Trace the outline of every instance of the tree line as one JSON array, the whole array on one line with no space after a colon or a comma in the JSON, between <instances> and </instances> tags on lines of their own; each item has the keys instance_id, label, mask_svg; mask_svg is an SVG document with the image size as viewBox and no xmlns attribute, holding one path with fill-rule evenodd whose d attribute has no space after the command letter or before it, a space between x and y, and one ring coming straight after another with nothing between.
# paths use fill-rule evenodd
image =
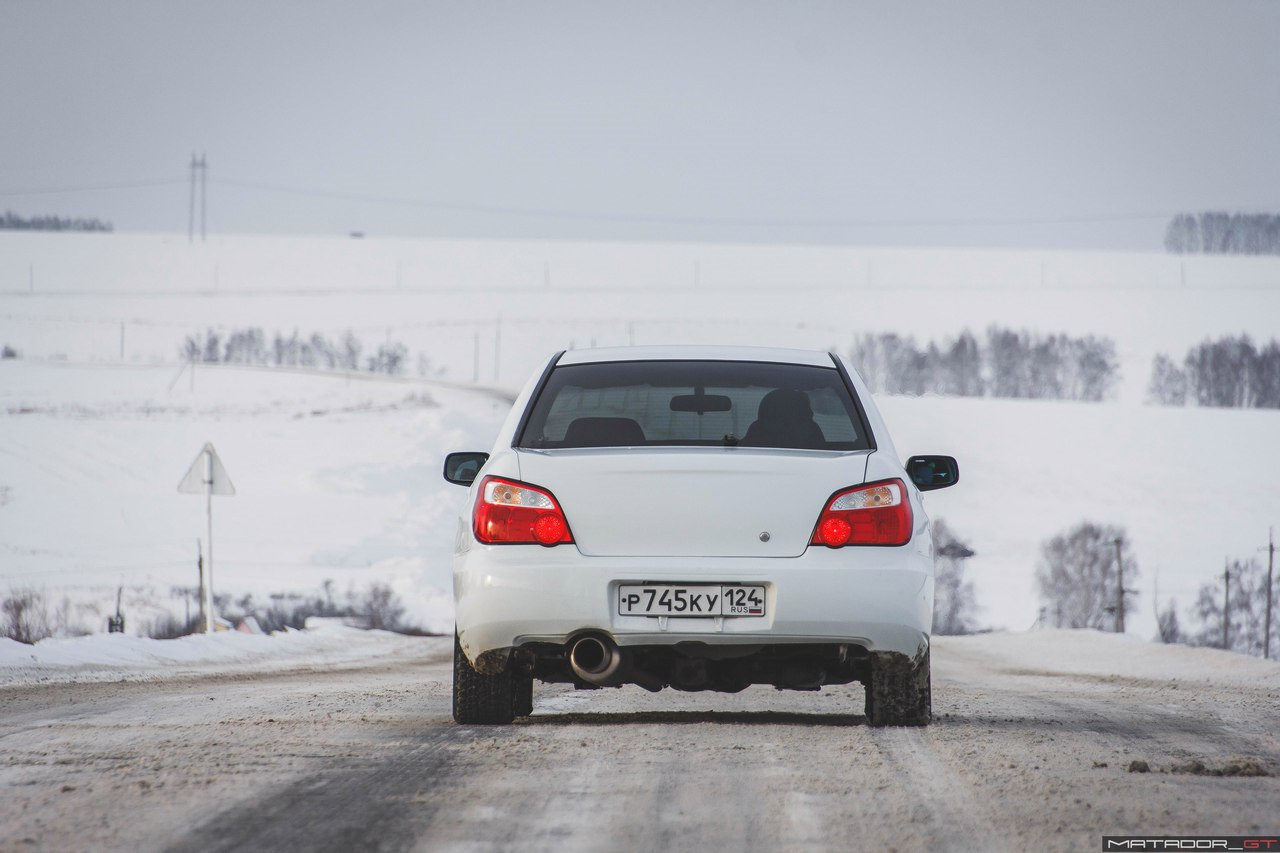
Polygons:
<instances>
[{"instance_id":1,"label":"tree line","mask_svg":"<svg viewBox=\"0 0 1280 853\"><path fill-rule=\"evenodd\" d=\"M992 326L981 341L969 329L954 338L919 346L913 337L890 333L858 335L850 355L873 392L916 395L935 394L956 396L1097 401L1110 398L1120 375L1115 344L1110 339L1091 336L1074 337L1063 334L1041 334Z\"/></svg>"},{"instance_id":2,"label":"tree line","mask_svg":"<svg viewBox=\"0 0 1280 853\"><path fill-rule=\"evenodd\" d=\"M1166 228L1165 245L1169 252L1180 253L1243 254L1253 255L1268 254L1280 254L1280 214L1263 213L1249 214L1218 212L1205 212L1198 214L1181 214L1173 218Z\"/></svg>"},{"instance_id":3,"label":"tree line","mask_svg":"<svg viewBox=\"0 0 1280 853\"><path fill-rule=\"evenodd\" d=\"M425 633L419 627L405 620L405 606L388 583L375 581L360 592L352 585L341 598L336 594L332 580L324 580L321 591L311 594L292 592L271 594L266 602L256 600L251 593L237 598L227 594L215 594L215 609L233 623L252 616L263 631L270 633L288 628L303 629L309 616L340 617L353 620L363 627L415 634ZM34 644L44 639L82 636L89 633L73 613L74 607L67 595L51 607L43 591L30 588L12 589L0 602L0 636L26 644ZM156 639L171 639L199 632L204 624L199 614L190 614L192 602L198 610L198 587L173 587L170 596L188 599L187 615L183 618L171 612L142 626L141 635Z\"/></svg>"},{"instance_id":4,"label":"tree line","mask_svg":"<svg viewBox=\"0 0 1280 853\"><path fill-rule=\"evenodd\" d=\"M277 331L269 342L261 328L248 328L231 331L225 335L213 329L185 337L180 354L183 360L189 362L298 367L331 370L363 371L396 375L403 372L408 351L403 343L389 341L380 345L372 354L361 357L365 347L349 330L337 341L318 333L303 338L296 330L287 338Z\"/></svg>"},{"instance_id":5,"label":"tree line","mask_svg":"<svg viewBox=\"0 0 1280 853\"><path fill-rule=\"evenodd\" d=\"M98 232L113 232L113 226L96 218L66 218L53 215L39 215L31 217L23 217L8 209L0 218L0 230L63 231Z\"/></svg>"},{"instance_id":6,"label":"tree line","mask_svg":"<svg viewBox=\"0 0 1280 853\"><path fill-rule=\"evenodd\" d=\"M263 632L268 633L290 629L303 630L309 617L342 618L359 627L413 634L424 634L423 629L405 621L405 607L388 582L374 581L360 593L352 585L341 598L336 594L334 581L325 579L320 591L310 593L294 592L271 593L264 602L249 593L236 598L229 594L214 594L215 610L220 616L233 624L252 618ZM171 639L202 631L202 616L196 613L183 619L171 614L152 623L147 630L147 636L157 639ZM178 586L170 589L172 596L188 599L188 611L193 603L198 608L199 588Z\"/></svg>"},{"instance_id":7,"label":"tree line","mask_svg":"<svg viewBox=\"0 0 1280 853\"><path fill-rule=\"evenodd\" d=\"M1122 605L1125 615L1133 611L1131 583L1139 576L1139 567L1124 527L1085 521L1044 541L1035 577L1042 604L1040 624L1060 628L1111 631L1117 626L1117 609ZM1268 571L1259 559L1253 559L1228 561L1221 576L1202 585L1183 626L1175 599L1170 599L1163 608L1157 607L1158 641L1219 648L1262 657L1267 628L1266 617ZM1272 613L1270 652L1280 652L1280 613ZM1122 566L1125 594L1119 593ZM1275 608L1275 589L1271 590Z\"/></svg>"},{"instance_id":8,"label":"tree line","mask_svg":"<svg viewBox=\"0 0 1280 853\"><path fill-rule=\"evenodd\" d=\"M1280 408L1280 341L1272 340L1264 346L1256 346L1247 335L1205 341L1190 350L1179 364L1165 354L1155 355L1148 392L1148 400L1163 405L1191 405L1236 408Z\"/></svg>"}]
</instances>

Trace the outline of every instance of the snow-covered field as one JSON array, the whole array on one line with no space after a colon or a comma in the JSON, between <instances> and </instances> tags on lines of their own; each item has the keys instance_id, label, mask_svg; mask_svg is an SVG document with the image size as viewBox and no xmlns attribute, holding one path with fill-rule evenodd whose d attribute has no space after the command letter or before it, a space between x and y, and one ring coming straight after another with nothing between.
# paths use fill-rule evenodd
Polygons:
<instances>
[{"instance_id":1,"label":"snow-covered field","mask_svg":"<svg viewBox=\"0 0 1280 853\"><path fill-rule=\"evenodd\" d=\"M1113 337L1124 372L1118 399L1104 404L900 397L880 400L900 453L951 453L962 461L962 485L928 497L929 506L978 552L967 564L988 624L1023 630L1037 619L1033 574L1041 541L1084 519L1127 526L1141 570L1134 634L1153 634L1152 591L1187 608L1199 585L1220 574L1223 557L1252 557L1280 516L1280 412L1156 408L1142 404L1151 358L1158 351L1179 357L1203 338L1245 332L1262 341L1280 335L1280 260L1113 254L683 245L461 242L229 237L191 246L179 236L0 234L0 341L23 355L0 363L0 592L32 586L93 630L100 630L122 584L131 632L166 608L183 613L170 588L195 585L196 538L204 538L204 500L176 493L177 483L206 441L214 443L238 491L214 502L215 586L234 595L316 590L328 578L340 594L374 580L390 582L423 627L446 628L453 516L463 492L439 479L440 460L449 449L487 449L508 404L500 392L518 387L545 353L568 346L686 342L846 348L857 333L889 331L936 339L993 325ZM248 328L336 337L350 329L371 349L389 338L409 346L409 380L217 367L182 373L177 353L185 335Z\"/></svg>"}]
</instances>

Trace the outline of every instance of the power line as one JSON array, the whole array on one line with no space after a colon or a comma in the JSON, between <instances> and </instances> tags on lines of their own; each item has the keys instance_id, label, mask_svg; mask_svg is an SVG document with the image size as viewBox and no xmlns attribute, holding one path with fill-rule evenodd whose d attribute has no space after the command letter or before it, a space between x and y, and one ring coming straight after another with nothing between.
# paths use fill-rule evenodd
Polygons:
<instances>
[{"instance_id":1,"label":"power line","mask_svg":"<svg viewBox=\"0 0 1280 853\"><path fill-rule=\"evenodd\" d=\"M635 214L595 211L575 211L551 208L531 208L430 201L421 198L385 196L230 179L210 179L213 184L232 188L374 204L409 206L441 211L559 219L678 225L721 225L754 227L837 228L966 227L1033 225L1058 225L1151 220L1166 220L1186 211L1158 211L1054 217L1013 217L885 220L865 219L767 218L679 216L664 214ZM1262 212L1280 208L1277 204L1273 207L1226 208L1243 212Z\"/></svg>"},{"instance_id":2,"label":"power line","mask_svg":"<svg viewBox=\"0 0 1280 853\"><path fill-rule=\"evenodd\" d=\"M0 197L39 195L66 194L85 192L107 191L171 186L184 183L183 179L165 179L159 180L110 183L85 184L72 186L14 189L0 189Z\"/></svg>"},{"instance_id":3,"label":"power line","mask_svg":"<svg viewBox=\"0 0 1280 853\"><path fill-rule=\"evenodd\" d=\"M1168 220L1187 212L1191 207L1245 213L1271 212L1280 209L1280 204L1263 206L1197 205L1174 211L1139 211L1119 213L1095 213L1070 216L1009 216L1005 217L870 219L686 216L682 215L573 210L557 208L491 205L429 200L420 197L388 196L320 188L294 186L228 178L212 179L200 168L201 191L205 182L229 188L369 204L404 206L446 212L530 218L641 224L724 226L769 228L846 228L855 229L1002 227L1069 225ZM0 188L0 197L64 194L166 187L187 183L183 178L157 180L87 184L57 187Z\"/></svg>"}]
</instances>

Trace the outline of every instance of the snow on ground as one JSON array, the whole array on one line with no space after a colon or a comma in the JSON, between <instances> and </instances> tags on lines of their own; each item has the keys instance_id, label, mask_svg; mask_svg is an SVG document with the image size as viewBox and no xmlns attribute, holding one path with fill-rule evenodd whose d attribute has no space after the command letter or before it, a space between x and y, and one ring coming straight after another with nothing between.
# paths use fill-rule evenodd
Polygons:
<instances>
[{"instance_id":1,"label":"snow on ground","mask_svg":"<svg viewBox=\"0 0 1280 853\"><path fill-rule=\"evenodd\" d=\"M973 656L1002 664L1001 672L1012 674L1084 675L1104 679L1131 678L1164 681L1194 682L1219 686L1243 686L1280 689L1280 663L1212 649L1153 643L1132 635L1125 636L1088 630L1041 630L1021 633L997 633L960 637L935 637L937 659Z\"/></svg>"},{"instance_id":2,"label":"snow on ground","mask_svg":"<svg viewBox=\"0 0 1280 853\"><path fill-rule=\"evenodd\" d=\"M91 590L65 602L84 627L100 631L122 584L131 633L166 609L181 615L185 603L170 588L195 585L196 539L204 537L204 500L175 493L178 481L206 441L214 443L239 492L214 503L215 587L238 595L317 589L328 578L338 593L389 580L424 627L447 628L454 517L464 492L440 480L440 461L449 449L487 449L509 403L500 394L467 392L443 383L517 388L547 353L568 346L694 342L846 349L861 332L893 331L925 341L997 324L1041 332L1106 335L1116 339L1124 377L1117 401L1102 404L894 397L879 400L900 453L951 453L962 461L961 486L927 496L927 504L978 551L967 566L989 625L1022 630L1038 617L1033 575L1041 541L1085 519L1127 526L1141 570L1132 632L1153 635L1153 592L1188 608L1200 584L1214 581L1225 557L1251 557L1280 517L1280 412L1158 408L1142 405L1151 358L1158 351L1178 357L1205 337L1246 332L1263 341L1276 336L1280 304L1280 259L824 247L227 237L193 245L176 236L0 234L0 342L19 349L21 360L0 362L0 589L42 588L55 608L67 589ZM185 335L250 328L283 333L357 334L368 353L389 338L409 345L410 380L227 368L181 369L176 357Z\"/></svg>"},{"instance_id":3,"label":"snow on ground","mask_svg":"<svg viewBox=\"0 0 1280 853\"><path fill-rule=\"evenodd\" d=\"M94 588L93 594L71 594L72 623L99 631L115 606L116 586L124 585L124 610L131 633L166 610L182 615L186 606L170 589L197 585L197 539L207 539L204 496L179 494L176 486L207 440L214 445L238 493L213 498L214 589L238 597L251 592L263 604L270 594L297 591L317 595L324 580L332 580L338 604L350 588L360 593L372 582L390 582L406 605L408 622L443 631L452 623L450 559L460 490L444 483L439 473L443 447L487 447L510 403L504 398L403 382L231 368L200 368L193 384L169 366L74 366L23 361L0 362L0 587L44 590L50 607L61 606L62 590Z\"/></svg>"},{"instance_id":4,"label":"snow on ground","mask_svg":"<svg viewBox=\"0 0 1280 853\"><path fill-rule=\"evenodd\" d=\"M367 631L335 624L321 624L303 631L290 630L271 634L246 634L233 631L193 635L171 640L157 640L120 634L102 634L66 639L47 639L31 646L0 637L0 687L56 682L132 681L234 672L238 673L337 667L376 660L421 658L429 654L448 651L450 640L438 637L413 637L382 631Z\"/></svg>"},{"instance_id":5,"label":"snow on ground","mask_svg":"<svg viewBox=\"0 0 1280 853\"><path fill-rule=\"evenodd\" d=\"M450 639L441 637L410 637L383 631L366 631L337 624L332 620L313 620L307 630L252 635L229 631L163 641L118 634L44 640L32 646L0 638L0 686L58 682L135 681L201 675L339 667L374 660L411 660L448 654ZM1152 643L1133 637L1093 631L1043 630L936 638L936 654L945 670L953 670L967 659L980 659L986 668L1009 674L1080 675L1106 679L1130 678L1214 685L1280 689L1280 663L1210 649ZM561 698L566 710L576 702L571 695Z\"/></svg>"},{"instance_id":6,"label":"snow on ground","mask_svg":"<svg viewBox=\"0 0 1280 853\"><path fill-rule=\"evenodd\" d=\"M185 235L7 233L0 233L0 340L35 358L63 357L75 361L174 361L186 334L259 326L266 332L339 335L350 329L371 349L388 337L403 342L444 378L518 386L543 355L568 346L687 343L757 344L848 349L855 333L887 332L939 340L968 328L980 335L992 324L1043 332L1105 335L1117 339L1125 375L1124 398L1141 403L1154 353L1181 354L1206 337L1247 332L1260 339L1274 337L1280 309L1280 258L1149 254L853 247L524 241L451 241L301 237L214 237L208 244L186 242Z\"/></svg>"},{"instance_id":7,"label":"snow on ground","mask_svg":"<svg viewBox=\"0 0 1280 853\"><path fill-rule=\"evenodd\" d=\"M1018 630L1030 627L1039 616L1034 574L1043 541L1084 520L1125 527L1140 569L1137 578L1126 577L1126 586L1138 590L1128 628L1147 638L1156 635L1155 607L1176 598L1184 615L1202 585L1220 579L1224 556L1252 558L1266 541L1268 527L1280 521L1280 456L1271 451L1280 432L1280 411L1156 407L1122 403L1085 404L1051 401L886 397L878 400L899 454L949 453L961 462L961 481L955 488L928 493L924 499L931 516L941 518L978 553L966 562L967 577L975 582L984 624Z\"/></svg>"}]
</instances>

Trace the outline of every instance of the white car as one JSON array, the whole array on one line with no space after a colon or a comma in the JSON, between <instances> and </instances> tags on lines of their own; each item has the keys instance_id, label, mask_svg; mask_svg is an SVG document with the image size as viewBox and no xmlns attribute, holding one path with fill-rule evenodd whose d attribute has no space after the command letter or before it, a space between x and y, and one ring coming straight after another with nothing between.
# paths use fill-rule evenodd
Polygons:
<instances>
[{"instance_id":1,"label":"white car","mask_svg":"<svg viewBox=\"0 0 1280 853\"><path fill-rule=\"evenodd\" d=\"M931 531L919 492L957 483L959 467L951 456L917 456L902 464L864 382L833 353L760 348L644 347L560 352L548 359L521 392L490 453L451 453L444 463L446 481L471 487L468 504L459 520L454 566L456 620L453 713L459 723L501 724L531 713L533 681L569 683L584 689L632 684L648 689L738 692L753 684L800 691L859 681L866 687L866 715L871 725L925 725L931 717L930 646L934 577Z\"/></svg>"}]
</instances>

